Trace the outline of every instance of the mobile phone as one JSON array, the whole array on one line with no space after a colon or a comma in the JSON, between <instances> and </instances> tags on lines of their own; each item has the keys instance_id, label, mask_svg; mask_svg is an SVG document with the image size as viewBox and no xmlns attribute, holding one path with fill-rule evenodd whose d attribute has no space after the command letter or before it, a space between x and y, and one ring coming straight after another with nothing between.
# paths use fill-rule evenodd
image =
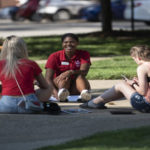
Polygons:
<instances>
[{"instance_id":1,"label":"mobile phone","mask_svg":"<svg viewBox=\"0 0 150 150\"><path fill-rule=\"evenodd\" d=\"M121 74L121 75L125 80L129 80L126 76Z\"/></svg>"}]
</instances>

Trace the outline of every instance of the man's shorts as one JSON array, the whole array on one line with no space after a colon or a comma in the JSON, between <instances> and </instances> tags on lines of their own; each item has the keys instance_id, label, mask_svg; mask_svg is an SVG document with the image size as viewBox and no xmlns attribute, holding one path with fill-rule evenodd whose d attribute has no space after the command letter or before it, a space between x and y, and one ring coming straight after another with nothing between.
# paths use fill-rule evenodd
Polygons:
<instances>
[{"instance_id":1,"label":"man's shorts","mask_svg":"<svg viewBox=\"0 0 150 150\"><path fill-rule=\"evenodd\" d=\"M131 104L133 107L134 108L139 111L142 112L150 112L150 103L147 102L144 96L143 96L138 93L133 93L130 99L131 100Z\"/></svg>"}]
</instances>

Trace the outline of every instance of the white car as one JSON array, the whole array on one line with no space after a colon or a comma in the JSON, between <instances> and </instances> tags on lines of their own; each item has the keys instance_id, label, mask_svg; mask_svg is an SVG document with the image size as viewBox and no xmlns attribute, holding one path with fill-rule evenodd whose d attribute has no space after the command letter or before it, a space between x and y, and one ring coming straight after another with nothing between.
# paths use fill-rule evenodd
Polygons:
<instances>
[{"instance_id":1,"label":"white car","mask_svg":"<svg viewBox=\"0 0 150 150\"><path fill-rule=\"evenodd\" d=\"M143 21L147 24L150 25L150 0L134 0L134 19L138 21ZM128 1L126 4L126 8L124 12L124 18L127 19L131 19L131 1Z\"/></svg>"},{"instance_id":2,"label":"white car","mask_svg":"<svg viewBox=\"0 0 150 150\"><path fill-rule=\"evenodd\" d=\"M78 16L80 9L84 7L89 6L89 5L97 3L97 1L91 0L41 0L40 2L40 6L38 10L37 9L37 13L44 17L47 17L53 20L53 21L64 20L68 20L75 16Z\"/></svg>"}]
</instances>

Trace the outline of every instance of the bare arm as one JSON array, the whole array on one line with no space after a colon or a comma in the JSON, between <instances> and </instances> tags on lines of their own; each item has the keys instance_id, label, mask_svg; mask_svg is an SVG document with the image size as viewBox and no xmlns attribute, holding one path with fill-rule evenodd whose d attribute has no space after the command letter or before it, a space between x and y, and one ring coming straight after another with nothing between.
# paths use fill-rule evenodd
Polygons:
<instances>
[{"instance_id":1,"label":"bare arm","mask_svg":"<svg viewBox=\"0 0 150 150\"><path fill-rule=\"evenodd\" d=\"M90 66L88 63L84 63L86 64L82 64L80 67L80 70L69 70L62 73L61 72L60 79L61 80L62 80L66 78L68 78L72 75L81 75L86 76L89 70Z\"/></svg>"},{"instance_id":2,"label":"bare arm","mask_svg":"<svg viewBox=\"0 0 150 150\"><path fill-rule=\"evenodd\" d=\"M89 70L90 66L88 63L84 63L86 64L82 64L80 67L80 70L70 70L63 72L60 76L59 80L63 80L68 78L72 75L81 75L86 76Z\"/></svg>"},{"instance_id":3,"label":"bare arm","mask_svg":"<svg viewBox=\"0 0 150 150\"><path fill-rule=\"evenodd\" d=\"M88 73L90 66L90 64L86 63L85 64L81 64L80 69L81 70L72 70L72 74L79 75L81 75L86 76Z\"/></svg>"},{"instance_id":4,"label":"bare arm","mask_svg":"<svg viewBox=\"0 0 150 150\"><path fill-rule=\"evenodd\" d=\"M44 77L41 72L36 78L36 79L38 82L38 86L43 89L45 89L49 88L49 86Z\"/></svg>"},{"instance_id":5,"label":"bare arm","mask_svg":"<svg viewBox=\"0 0 150 150\"><path fill-rule=\"evenodd\" d=\"M53 95L57 98L58 98L57 95L57 90L54 84L53 79L54 71L52 69L48 68L46 69L46 73L45 77L47 82L51 87L52 85L53 91Z\"/></svg>"},{"instance_id":6,"label":"bare arm","mask_svg":"<svg viewBox=\"0 0 150 150\"><path fill-rule=\"evenodd\" d=\"M35 90L36 95L40 101L44 102L45 100L45 102L48 101L50 96L51 96L52 92L52 87L49 85L48 84L45 79L43 75L42 74L41 72L36 78L36 79L38 83L38 85L40 88Z\"/></svg>"},{"instance_id":7,"label":"bare arm","mask_svg":"<svg viewBox=\"0 0 150 150\"><path fill-rule=\"evenodd\" d=\"M147 66L143 64L144 65L139 66L137 70L138 80L138 84L133 84L134 87L136 91L142 95L146 95L148 88L147 73L147 69L148 67Z\"/></svg>"}]
</instances>

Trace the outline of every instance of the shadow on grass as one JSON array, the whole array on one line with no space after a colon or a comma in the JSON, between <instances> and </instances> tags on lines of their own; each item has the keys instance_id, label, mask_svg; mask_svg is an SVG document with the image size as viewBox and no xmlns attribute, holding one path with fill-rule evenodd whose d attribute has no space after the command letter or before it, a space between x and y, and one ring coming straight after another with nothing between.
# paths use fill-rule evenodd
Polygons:
<instances>
[{"instance_id":1,"label":"shadow on grass","mask_svg":"<svg viewBox=\"0 0 150 150\"><path fill-rule=\"evenodd\" d=\"M105 35L101 32L94 33L90 34L78 35L80 40L80 44L78 47L79 49L83 49L88 51L89 52L91 56L101 56L120 55L128 55L131 47L138 44L145 44L150 45L150 41L148 37L150 37L150 31L140 31L136 32L112 32L111 34L107 35ZM29 52L29 56L34 56L38 57L42 59L46 59L51 53L62 49L61 38L61 36L46 36L44 37L33 37L25 38L25 40L28 46Z\"/></svg>"},{"instance_id":2,"label":"shadow on grass","mask_svg":"<svg viewBox=\"0 0 150 150\"><path fill-rule=\"evenodd\" d=\"M99 133L89 137L82 139L69 142L65 143L67 144L62 144L60 145L47 147L39 149L37 150L149 150L150 148L150 141L149 143L150 135L150 127L144 127L135 129L130 129L115 131Z\"/></svg>"}]
</instances>

